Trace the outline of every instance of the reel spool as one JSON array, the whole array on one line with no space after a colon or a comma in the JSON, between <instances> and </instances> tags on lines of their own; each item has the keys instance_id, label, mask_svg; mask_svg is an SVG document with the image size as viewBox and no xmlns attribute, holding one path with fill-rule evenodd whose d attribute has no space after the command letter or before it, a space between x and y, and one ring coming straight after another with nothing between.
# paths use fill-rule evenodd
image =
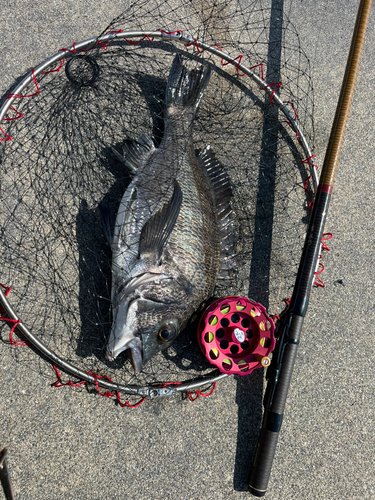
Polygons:
<instances>
[{"instance_id":1,"label":"reel spool","mask_svg":"<svg viewBox=\"0 0 375 500\"><path fill-rule=\"evenodd\" d=\"M275 326L272 320L267 314L263 306L244 297L233 296L219 299L212 303L204 312L198 326L198 341L202 352L210 362L218 368L222 373L242 375L247 375L257 368L269 366L271 360L268 356L274 348L276 343L274 335Z\"/></svg>"}]
</instances>

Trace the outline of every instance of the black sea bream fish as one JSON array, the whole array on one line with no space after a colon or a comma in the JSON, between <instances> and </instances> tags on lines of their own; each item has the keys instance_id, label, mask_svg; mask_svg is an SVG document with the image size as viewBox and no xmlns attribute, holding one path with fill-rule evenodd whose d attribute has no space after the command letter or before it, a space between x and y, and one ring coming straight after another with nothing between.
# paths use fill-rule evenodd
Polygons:
<instances>
[{"instance_id":1,"label":"black sea bream fish","mask_svg":"<svg viewBox=\"0 0 375 500\"><path fill-rule=\"evenodd\" d=\"M114 153L133 171L134 177L121 200L111 241L112 257L112 305L113 321L106 356L111 361L128 348L135 371L140 372L144 363L157 352L169 346L185 326L193 313L205 299L210 297L221 275L220 267L227 268L228 242L232 237L230 200L231 191L228 177L209 148L197 156L193 147L192 134L193 123L196 112L210 78L210 67L207 63L189 71L183 64L180 57L175 56L167 84L164 117L165 129L160 147L156 148L149 136L143 135L136 141L128 141L124 149L124 156Z\"/></svg>"}]
</instances>

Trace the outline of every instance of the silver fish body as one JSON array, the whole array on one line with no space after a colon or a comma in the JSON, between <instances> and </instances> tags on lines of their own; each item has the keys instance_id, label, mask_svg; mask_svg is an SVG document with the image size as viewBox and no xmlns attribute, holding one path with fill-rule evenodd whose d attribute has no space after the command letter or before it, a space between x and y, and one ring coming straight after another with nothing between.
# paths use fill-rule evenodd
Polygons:
<instances>
[{"instance_id":1,"label":"silver fish body","mask_svg":"<svg viewBox=\"0 0 375 500\"><path fill-rule=\"evenodd\" d=\"M212 295L219 273L221 249L221 226L228 221L228 183L217 161L208 149L200 157L195 154L192 138L194 116L210 77L210 68L207 64L189 72L184 66L177 55L172 66L167 86L164 117L165 127L163 138L159 147L155 148L151 139L145 135L125 146L123 161L135 174L120 203L111 240L112 258L112 306L113 322L107 349L107 359L112 360L128 348L135 371L140 372L144 363L157 352L169 346L185 326L193 313L203 301ZM222 203L220 216L212 178L227 201Z\"/></svg>"}]
</instances>

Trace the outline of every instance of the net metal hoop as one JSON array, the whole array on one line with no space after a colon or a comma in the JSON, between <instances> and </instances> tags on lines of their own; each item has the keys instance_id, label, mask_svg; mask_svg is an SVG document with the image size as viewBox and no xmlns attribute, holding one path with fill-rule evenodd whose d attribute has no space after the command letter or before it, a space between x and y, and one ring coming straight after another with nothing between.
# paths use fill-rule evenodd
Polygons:
<instances>
[{"instance_id":1,"label":"net metal hoop","mask_svg":"<svg viewBox=\"0 0 375 500\"><path fill-rule=\"evenodd\" d=\"M65 58L73 57L77 52L90 50L101 44L127 39L157 39L180 43L186 47L196 47L200 52L206 51L230 64L253 80L257 86L272 98L272 102L282 111L291 128L298 138L299 143L303 150L306 158L311 158L312 154L305 137L299 125L282 100L266 82L249 68L215 46L209 45L179 31L168 33L161 31L124 31L116 33L112 33L78 42L67 49L63 49L36 67L13 89L12 94L17 96L25 88L34 81L35 77L45 71L51 66ZM212 376L193 380L176 385L171 384L163 387L146 386L142 387L130 385L126 386L114 383L104 379L96 378L70 364L62 359L35 337L19 319L8 301L4 293L0 288L0 303L10 319L17 322L17 327L24 337L40 352L52 362L68 373L92 384L97 384L102 387L132 395L153 398L194 390L205 385L209 385L228 376L215 370ZM3 119L16 97L9 96L0 109L0 122ZM313 192L315 195L318 185L318 177L314 165L309 162Z\"/></svg>"}]
</instances>

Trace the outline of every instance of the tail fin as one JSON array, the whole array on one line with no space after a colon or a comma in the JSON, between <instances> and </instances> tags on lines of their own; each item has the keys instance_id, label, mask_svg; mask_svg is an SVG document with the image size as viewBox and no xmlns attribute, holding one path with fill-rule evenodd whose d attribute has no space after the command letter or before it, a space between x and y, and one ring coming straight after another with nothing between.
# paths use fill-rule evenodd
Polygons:
<instances>
[{"instance_id":1,"label":"tail fin","mask_svg":"<svg viewBox=\"0 0 375 500\"><path fill-rule=\"evenodd\" d=\"M173 62L168 80L166 92L166 108L177 107L189 107L193 108L194 114L196 113L210 78L211 69L209 64L201 65L198 67L191 70L188 70L182 63L181 57L177 54Z\"/></svg>"}]
</instances>

